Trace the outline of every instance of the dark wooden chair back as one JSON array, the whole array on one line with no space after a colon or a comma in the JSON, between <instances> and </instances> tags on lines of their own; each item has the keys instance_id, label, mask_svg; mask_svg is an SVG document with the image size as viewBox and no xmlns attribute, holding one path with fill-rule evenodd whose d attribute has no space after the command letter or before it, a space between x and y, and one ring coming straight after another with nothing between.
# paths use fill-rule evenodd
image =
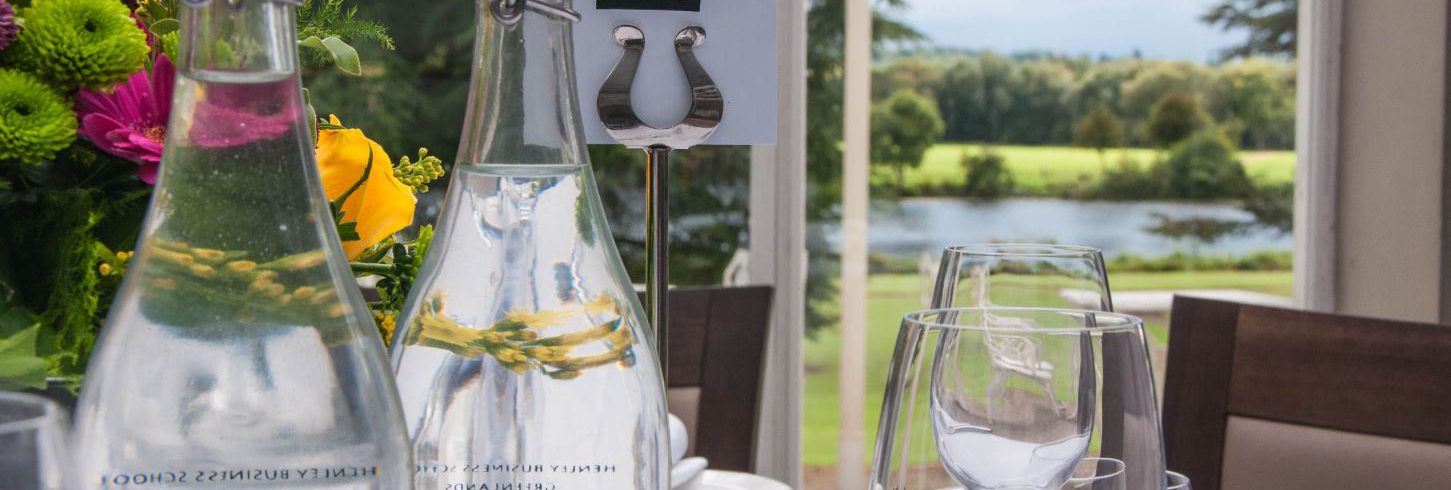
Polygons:
<instances>
[{"instance_id":1,"label":"dark wooden chair back","mask_svg":"<svg viewBox=\"0 0 1451 490\"><path fill-rule=\"evenodd\" d=\"M685 422L690 436L690 454L707 458L712 469L750 472L754 471L755 447L766 345L773 291L769 286L711 288L683 288L670 290L668 373L671 411Z\"/></svg>"},{"instance_id":2,"label":"dark wooden chair back","mask_svg":"<svg viewBox=\"0 0 1451 490\"><path fill-rule=\"evenodd\" d=\"M1451 488L1451 327L1274 308L1187 297L1174 298L1163 408L1164 433L1169 467L1190 476L1196 490L1275 488L1281 490L1305 488Z\"/></svg>"}]
</instances>

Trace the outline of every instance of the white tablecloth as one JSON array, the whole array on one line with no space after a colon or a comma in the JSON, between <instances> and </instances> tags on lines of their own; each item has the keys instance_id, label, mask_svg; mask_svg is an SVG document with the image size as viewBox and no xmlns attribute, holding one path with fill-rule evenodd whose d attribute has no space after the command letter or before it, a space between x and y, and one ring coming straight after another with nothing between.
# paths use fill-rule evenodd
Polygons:
<instances>
[{"instance_id":1,"label":"white tablecloth","mask_svg":"<svg viewBox=\"0 0 1451 490\"><path fill-rule=\"evenodd\" d=\"M761 476L744 473L716 470L706 470L676 490L792 490L787 485Z\"/></svg>"}]
</instances>

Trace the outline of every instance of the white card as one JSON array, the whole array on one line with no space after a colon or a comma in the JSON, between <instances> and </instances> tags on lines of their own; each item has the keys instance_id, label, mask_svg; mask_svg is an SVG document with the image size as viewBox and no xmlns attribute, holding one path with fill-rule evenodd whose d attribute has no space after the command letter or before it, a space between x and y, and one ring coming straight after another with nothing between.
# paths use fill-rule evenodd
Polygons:
<instances>
[{"instance_id":1,"label":"white card","mask_svg":"<svg viewBox=\"0 0 1451 490\"><path fill-rule=\"evenodd\" d=\"M684 27L695 25L703 27L707 34L706 43L695 50L697 58L722 92L725 107L721 124L706 144L713 145L774 144L777 136L776 0L703 0L700 12L643 10L597 10L595 0L576 0L574 7L584 19L575 26L574 41L580 105L587 139L590 144L617 144L607 133L597 114L597 98L602 85L620 58L624 49L614 42L614 29L621 25L633 25L645 32L645 48L632 91L636 114L645 123L658 128L673 127L681 122L690 109L691 93L674 49L674 38Z\"/></svg>"}]
</instances>

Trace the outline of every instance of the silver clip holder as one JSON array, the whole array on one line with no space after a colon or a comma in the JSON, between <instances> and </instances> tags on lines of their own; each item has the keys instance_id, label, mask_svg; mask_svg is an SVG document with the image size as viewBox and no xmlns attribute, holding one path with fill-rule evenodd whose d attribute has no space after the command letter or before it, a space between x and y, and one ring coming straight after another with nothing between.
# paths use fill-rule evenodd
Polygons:
<instances>
[{"instance_id":1,"label":"silver clip holder","mask_svg":"<svg viewBox=\"0 0 1451 490\"><path fill-rule=\"evenodd\" d=\"M656 336L656 347L663 371L668 363L668 282L669 276L668 253L669 246L668 183L670 152L675 149L684 149L704 143L720 125L724 114L723 96L715 83L696 58L694 50L704 44L707 32L700 26L687 26L675 36L674 47L692 93L691 108L682 122L670 128L656 128L641 121L634 110L631 91L645 47L644 33L635 26L621 25L614 30L614 41L623 48L623 54L601 88L597 100L598 112L608 135L629 148L643 148L646 154L647 188L647 248L649 256L646 288L647 312Z\"/></svg>"},{"instance_id":2,"label":"silver clip holder","mask_svg":"<svg viewBox=\"0 0 1451 490\"><path fill-rule=\"evenodd\" d=\"M500 22L507 25L517 24L522 18L526 11L536 13L557 21L566 21L572 23L577 23L583 18L577 11L542 0L491 0L491 10L494 17Z\"/></svg>"}]
</instances>

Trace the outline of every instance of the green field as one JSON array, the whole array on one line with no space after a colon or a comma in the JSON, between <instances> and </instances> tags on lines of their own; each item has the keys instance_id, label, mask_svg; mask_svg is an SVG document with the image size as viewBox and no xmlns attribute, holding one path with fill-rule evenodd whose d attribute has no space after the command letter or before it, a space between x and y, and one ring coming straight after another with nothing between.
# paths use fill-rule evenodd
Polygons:
<instances>
[{"instance_id":1,"label":"green field","mask_svg":"<svg viewBox=\"0 0 1451 490\"><path fill-rule=\"evenodd\" d=\"M867 380L867 427L868 457L874 440L882 390L902 313L922 308L922 292L927 282L915 275L873 275L869 281ZM841 343L838 331L833 328L821 331L805 345L804 358L806 369L803 430L804 464L811 466L832 466L836 460L836 435L838 424L838 359ZM1254 272L1224 271L1138 273L1126 272L1112 274L1112 286L1115 291L1180 289L1187 288L1234 288L1287 296L1291 294L1292 273L1288 271ZM1161 345L1166 341L1168 332L1162 321L1148 323L1147 328L1152 340Z\"/></svg>"},{"instance_id":2,"label":"green field","mask_svg":"<svg viewBox=\"0 0 1451 490\"><path fill-rule=\"evenodd\" d=\"M1018 194L1035 195L1047 195L1053 188L1099 179L1102 169L1098 153L1089 148L1041 146L994 146L994 150L1003 155L1007 165L1014 173ZM966 178L960 162L963 153L976 154L982 151L982 145L970 144L938 144L928 151L921 166L906 173L905 180L908 188L937 186L960 187ZM1239 154L1248 174L1257 185L1292 182L1294 173L1295 158L1293 151L1244 151ZM1126 156L1146 166L1156 158L1159 152L1151 149L1120 149L1106 151L1108 165L1115 165ZM895 186L895 175L885 167L874 170L873 183L885 187Z\"/></svg>"}]
</instances>

